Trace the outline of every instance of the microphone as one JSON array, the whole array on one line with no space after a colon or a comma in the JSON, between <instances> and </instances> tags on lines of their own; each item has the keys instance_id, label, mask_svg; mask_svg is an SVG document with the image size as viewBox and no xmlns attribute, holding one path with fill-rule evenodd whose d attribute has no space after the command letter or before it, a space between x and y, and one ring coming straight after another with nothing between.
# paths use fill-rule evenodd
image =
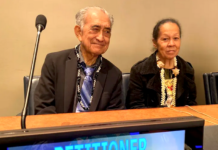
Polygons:
<instances>
[{"instance_id":1,"label":"microphone","mask_svg":"<svg viewBox=\"0 0 218 150\"><path fill-rule=\"evenodd\" d=\"M40 32L45 29L47 22L47 20L45 16L43 15L38 15L36 19L36 21L35 25L37 29L38 32Z\"/></svg>"},{"instance_id":2,"label":"microphone","mask_svg":"<svg viewBox=\"0 0 218 150\"><path fill-rule=\"evenodd\" d=\"M29 99L30 89L31 91L32 80L34 72L36 59L37 55L39 41L40 39L40 35L41 31L45 29L47 22L47 20L45 16L43 15L38 15L36 19L36 21L35 25L37 29L37 35L36 39L35 48L34 50L32 62L29 76L29 79L27 91L24 104L23 109L21 115L21 127L22 129L26 129L26 123L27 107ZM26 130L23 131L26 132Z\"/></svg>"}]
</instances>

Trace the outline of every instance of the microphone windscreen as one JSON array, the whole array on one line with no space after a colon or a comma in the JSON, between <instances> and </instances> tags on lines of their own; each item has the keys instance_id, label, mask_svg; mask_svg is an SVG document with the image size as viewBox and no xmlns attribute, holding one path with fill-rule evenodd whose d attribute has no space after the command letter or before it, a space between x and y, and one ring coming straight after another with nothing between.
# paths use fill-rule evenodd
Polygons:
<instances>
[{"instance_id":1,"label":"microphone windscreen","mask_svg":"<svg viewBox=\"0 0 218 150\"><path fill-rule=\"evenodd\" d=\"M45 16L43 15L38 15L36 19L35 25L36 27L36 29L39 24L43 26L45 30L45 28L47 23L47 20Z\"/></svg>"}]
</instances>

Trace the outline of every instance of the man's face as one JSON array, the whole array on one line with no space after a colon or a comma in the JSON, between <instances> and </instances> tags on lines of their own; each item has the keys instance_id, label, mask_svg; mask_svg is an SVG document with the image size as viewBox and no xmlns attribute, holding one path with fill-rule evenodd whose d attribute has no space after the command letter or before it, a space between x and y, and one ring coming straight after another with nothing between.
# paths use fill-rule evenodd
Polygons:
<instances>
[{"instance_id":1,"label":"man's face","mask_svg":"<svg viewBox=\"0 0 218 150\"><path fill-rule=\"evenodd\" d=\"M109 18L103 11L99 10L89 10L86 15L85 18L83 29L80 28L80 32L77 36L81 43L81 50L92 55L97 56L102 54L105 53L109 46L111 33L111 26Z\"/></svg>"}]
</instances>

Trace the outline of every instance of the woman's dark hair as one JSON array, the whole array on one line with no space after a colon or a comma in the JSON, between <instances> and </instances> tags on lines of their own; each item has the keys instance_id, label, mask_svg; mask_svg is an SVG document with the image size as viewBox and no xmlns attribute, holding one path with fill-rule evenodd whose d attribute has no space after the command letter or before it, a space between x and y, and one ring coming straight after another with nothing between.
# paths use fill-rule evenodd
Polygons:
<instances>
[{"instance_id":1,"label":"woman's dark hair","mask_svg":"<svg viewBox=\"0 0 218 150\"><path fill-rule=\"evenodd\" d=\"M153 29L153 38L156 42L159 34L160 26L168 22L174 23L179 27L180 33L180 39L181 37L181 27L178 21L174 19L170 18L166 18L168 19L163 19L158 22L157 23Z\"/></svg>"}]
</instances>

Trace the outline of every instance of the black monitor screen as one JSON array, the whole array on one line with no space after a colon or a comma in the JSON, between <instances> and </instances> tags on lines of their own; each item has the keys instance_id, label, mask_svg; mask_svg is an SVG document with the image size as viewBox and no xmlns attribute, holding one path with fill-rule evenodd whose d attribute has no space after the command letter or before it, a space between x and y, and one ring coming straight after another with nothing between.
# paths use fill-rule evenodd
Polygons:
<instances>
[{"instance_id":1,"label":"black monitor screen","mask_svg":"<svg viewBox=\"0 0 218 150\"><path fill-rule=\"evenodd\" d=\"M184 122L184 117L182 123L181 121L176 123L170 119L163 121L163 119L159 120L160 122L152 120L148 121L143 120L131 122L116 122L108 124L96 124L80 126L76 126L57 128L45 128L44 131L38 129L33 133L28 136L19 136L23 139L15 138L8 138L5 142L4 149L11 150L185 150L203 150L203 125L204 121L200 119L194 123L192 119L192 121Z\"/></svg>"}]
</instances>

